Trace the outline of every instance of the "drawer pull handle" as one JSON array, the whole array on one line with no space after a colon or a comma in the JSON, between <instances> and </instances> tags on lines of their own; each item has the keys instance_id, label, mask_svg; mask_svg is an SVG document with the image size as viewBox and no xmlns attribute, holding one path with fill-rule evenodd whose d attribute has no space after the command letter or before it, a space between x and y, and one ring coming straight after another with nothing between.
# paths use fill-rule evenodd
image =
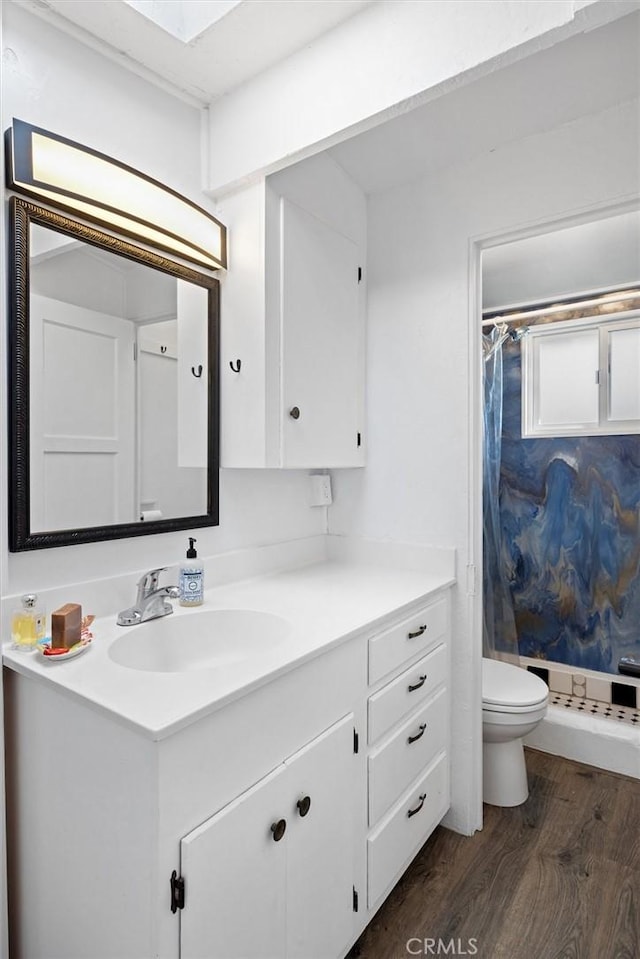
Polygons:
<instances>
[{"instance_id":1,"label":"drawer pull handle","mask_svg":"<svg viewBox=\"0 0 640 959\"><path fill-rule=\"evenodd\" d=\"M419 798L420 800L419 805L413 809L409 809L407 812L407 818L410 818L420 812L423 807L426 798L426 794L422 794Z\"/></svg>"},{"instance_id":2,"label":"drawer pull handle","mask_svg":"<svg viewBox=\"0 0 640 959\"><path fill-rule=\"evenodd\" d=\"M273 834L273 840L277 842L281 840L285 834L286 828L286 822L283 818L278 821L273 823L270 828Z\"/></svg>"},{"instance_id":3,"label":"drawer pull handle","mask_svg":"<svg viewBox=\"0 0 640 959\"><path fill-rule=\"evenodd\" d=\"M296 805L299 811L299 815L302 817L305 817L309 811L311 804L311 798L307 795L297 801Z\"/></svg>"},{"instance_id":4,"label":"drawer pull handle","mask_svg":"<svg viewBox=\"0 0 640 959\"><path fill-rule=\"evenodd\" d=\"M426 681L427 677L426 675L421 675L419 678L419 682L415 684L410 684L408 687L408 691L411 692L415 691L419 689L423 686Z\"/></svg>"},{"instance_id":5,"label":"drawer pull handle","mask_svg":"<svg viewBox=\"0 0 640 959\"><path fill-rule=\"evenodd\" d=\"M412 744L418 740L423 736L426 729L426 724L420 724L419 731L416 735L408 737L407 742L408 744Z\"/></svg>"},{"instance_id":6,"label":"drawer pull handle","mask_svg":"<svg viewBox=\"0 0 640 959\"><path fill-rule=\"evenodd\" d=\"M407 633L407 638L412 639L416 638L424 634L427 629L427 625L423 624L415 631Z\"/></svg>"}]
</instances>

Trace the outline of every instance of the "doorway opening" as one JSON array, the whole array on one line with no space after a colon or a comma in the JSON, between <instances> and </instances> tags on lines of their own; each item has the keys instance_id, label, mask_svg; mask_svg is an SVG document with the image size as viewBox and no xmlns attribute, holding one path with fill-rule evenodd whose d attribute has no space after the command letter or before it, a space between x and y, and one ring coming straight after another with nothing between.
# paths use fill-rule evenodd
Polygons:
<instances>
[{"instance_id":1,"label":"doorway opening","mask_svg":"<svg viewBox=\"0 0 640 959\"><path fill-rule=\"evenodd\" d=\"M632 680L617 673L621 656L640 657L640 424L640 216L636 204L626 204L514 234L474 240L475 285L473 390L480 410L471 411L475 443L472 543L484 561L474 622L485 656L515 659L548 681L553 699L578 693L582 713L609 715L621 695L640 710L640 694ZM489 505L497 525L497 538L489 547L482 528L487 505L486 458L488 435L483 421L485 372L487 351L500 351L501 369L497 480ZM552 709L535 736L541 749L551 740L545 726L554 724ZM611 419L611 403L622 386L624 420ZM589 415L579 405L582 385L595 414ZM547 750L583 759L562 746Z\"/></svg>"}]
</instances>

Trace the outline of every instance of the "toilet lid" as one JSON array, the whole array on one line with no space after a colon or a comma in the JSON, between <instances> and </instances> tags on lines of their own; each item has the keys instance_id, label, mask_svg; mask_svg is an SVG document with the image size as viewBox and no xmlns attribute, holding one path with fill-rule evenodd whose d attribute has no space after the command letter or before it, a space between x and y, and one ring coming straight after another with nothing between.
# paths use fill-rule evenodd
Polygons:
<instances>
[{"instance_id":1,"label":"toilet lid","mask_svg":"<svg viewBox=\"0 0 640 959\"><path fill-rule=\"evenodd\" d=\"M482 676L483 702L490 705L509 707L532 706L542 702L548 697L548 688L545 682L537 676L525 669L500 661L483 658L482 669Z\"/></svg>"}]
</instances>

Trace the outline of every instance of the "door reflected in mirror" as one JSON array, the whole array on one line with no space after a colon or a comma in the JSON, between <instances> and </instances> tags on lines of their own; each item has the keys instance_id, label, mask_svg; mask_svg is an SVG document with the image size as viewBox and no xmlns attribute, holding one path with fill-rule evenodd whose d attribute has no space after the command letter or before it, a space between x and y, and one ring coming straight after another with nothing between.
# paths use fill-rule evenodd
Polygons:
<instances>
[{"instance_id":1,"label":"door reflected in mirror","mask_svg":"<svg viewBox=\"0 0 640 959\"><path fill-rule=\"evenodd\" d=\"M209 277L15 198L14 259L23 258L27 270L16 269L12 320L18 347L12 378L14 453L12 493L13 549L21 549L216 524L217 516L218 425L217 420L218 348L217 281Z\"/></svg>"}]
</instances>

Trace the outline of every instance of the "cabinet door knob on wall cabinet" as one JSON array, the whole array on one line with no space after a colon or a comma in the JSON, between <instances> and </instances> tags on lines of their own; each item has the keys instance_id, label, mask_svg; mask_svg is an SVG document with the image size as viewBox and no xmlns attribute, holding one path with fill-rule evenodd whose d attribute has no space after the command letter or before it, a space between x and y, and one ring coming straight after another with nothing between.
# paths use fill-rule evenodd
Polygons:
<instances>
[{"instance_id":1,"label":"cabinet door knob on wall cabinet","mask_svg":"<svg viewBox=\"0 0 640 959\"><path fill-rule=\"evenodd\" d=\"M300 418L300 410L296 405L289 410L289 414L292 419L296 420Z\"/></svg>"},{"instance_id":2,"label":"cabinet door knob on wall cabinet","mask_svg":"<svg viewBox=\"0 0 640 959\"><path fill-rule=\"evenodd\" d=\"M410 684L408 687L408 691L411 692L415 691L419 689L423 686L426 681L427 677L426 675L422 675L419 677L419 681L415 684Z\"/></svg>"},{"instance_id":3,"label":"cabinet door knob on wall cabinet","mask_svg":"<svg viewBox=\"0 0 640 959\"><path fill-rule=\"evenodd\" d=\"M311 800L309 796L305 796L296 803L299 813L300 817L305 817L309 811L311 804Z\"/></svg>"},{"instance_id":4,"label":"cabinet door knob on wall cabinet","mask_svg":"<svg viewBox=\"0 0 640 959\"><path fill-rule=\"evenodd\" d=\"M412 744L418 740L423 736L426 729L426 724L422 723L419 728L419 732L416 735L408 737L407 742L408 744Z\"/></svg>"},{"instance_id":5,"label":"cabinet door knob on wall cabinet","mask_svg":"<svg viewBox=\"0 0 640 959\"><path fill-rule=\"evenodd\" d=\"M416 631L407 633L407 639L413 639L423 635L427 628L427 624L422 624Z\"/></svg>"},{"instance_id":6,"label":"cabinet door knob on wall cabinet","mask_svg":"<svg viewBox=\"0 0 640 959\"><path fill-rule=\"evenodd\" d=\"M423 807L426 798L426 794L422 794L419 798L419 802L418 806L413 809L409 809L407 812L407 818L410 818L420 812Z\"/></svg>"},{"instance_id":7,"label":"cabinet door knob on wall cabinet","mask_svg":"<svg viewBox=\"0 0 640 959\"><path fill-rule=\"evenodd\" d=\"M281 819L276 822L272 823L271 827L270 827L273 834L273 838L276 842L280 841L283 837L285 833L286 829L286 821L283 819Z\"/></svg>"}]
</instances>

